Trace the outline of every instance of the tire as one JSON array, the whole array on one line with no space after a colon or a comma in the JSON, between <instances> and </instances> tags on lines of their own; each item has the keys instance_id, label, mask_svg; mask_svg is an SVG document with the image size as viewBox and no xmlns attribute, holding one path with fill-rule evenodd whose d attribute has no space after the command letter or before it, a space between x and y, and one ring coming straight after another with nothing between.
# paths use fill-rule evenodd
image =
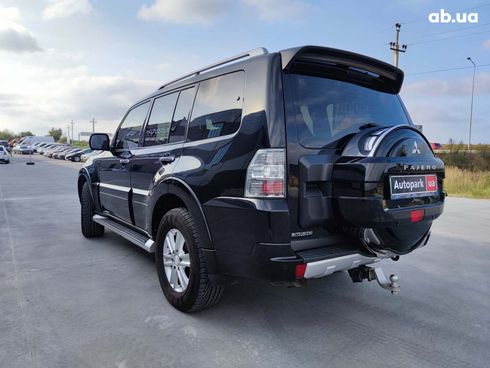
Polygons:
<instances>
[{"instance_id":1,"label":"tire","mask_svg":"<svg viewBox=\"0 0 490 368\"><path fill-rule=\"evenodd\" d=\"M73 161L78 162L80 162L80 158L81 157L77 156L73 158Z\"/></svg>"},{"instance_id":2,"label":"tire","mask_svg":"<svg viewBox=\"0 0 490 368\"><path fill-rule=\"evenodd\" d=\"M99 237L104 234L104 227L98 223L94 222L92 218L94 214L94 207L91 195L89 189L89 183L85 182L82 187L81 194L81 230L83 235L87 238Z\"/></svg>"},{"instance_id":3,"label":"tire","mask_svg":"<svg viewBox=\"0 0 490 368\"><path fill-rule=\"evenodd\" d=\"M212 285L208 277L202 248L203 240L198 228L191 215L185 208L176 208L167 212L162 219L157 232L155 257L158 276L163 293L170 304L177 309L184 312L192 312L204 310L217 302L221 296L223 287ZM163 253L168 251L168 240L166 245L166 237L175 238L174 246L176 251L181 233L185 242L182 247L182 252L178 252L177 257L166 253L167 259ZM167 274L169 269L174 268L177 275L172 284L172 272L170 269L170 280ZM182 285L181 277L187 276L188 283L184 289ZM175 267L176 262L179 257L182 263ZM189 267L181 265L187 263L186 259L190 261ZM164 266L164 258L168 262Z\"/></svg>"}]
</instances>

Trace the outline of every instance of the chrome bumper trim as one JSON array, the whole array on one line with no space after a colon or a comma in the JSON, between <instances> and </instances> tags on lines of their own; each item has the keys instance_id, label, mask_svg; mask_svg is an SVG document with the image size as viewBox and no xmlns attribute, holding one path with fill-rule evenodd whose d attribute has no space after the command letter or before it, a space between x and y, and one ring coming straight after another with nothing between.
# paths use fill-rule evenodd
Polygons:
<instances>
[{"instance_id":1,"label":"chrome bumper trim","mask_svg":"<svg viewBox=\"0 0 490 368\"><path fill-rule=\"evenodd\" d=\"M367 257L360 254L353 254L344 256L307 263L304 276L306 279L311 278L318 278L326 276L339 271L343 271L355 268L362 265L365 265L379 262L388 257Z\"/></svg>"}]
</instances>

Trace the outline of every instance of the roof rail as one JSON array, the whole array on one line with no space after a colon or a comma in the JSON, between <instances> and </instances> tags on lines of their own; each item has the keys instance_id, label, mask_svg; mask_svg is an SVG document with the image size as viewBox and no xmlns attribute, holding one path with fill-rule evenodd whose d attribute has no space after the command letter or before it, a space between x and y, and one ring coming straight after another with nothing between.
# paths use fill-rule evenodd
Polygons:
<instances>
[{"instance_id":1,"label":"roof rail","mask_svg":"<svg viewBox=\"0 0 490 368\"><path fill-rule=\"evenodd\" d=\"M165 84L158 89L163 89L163 88L175 83L200 74L211 69L242 59L248 57L253 57L265 54L269 54L268 53L267 49L260 47L231 57L220 61L202 68L180 77Z\"/></svg>"}]
</instances>

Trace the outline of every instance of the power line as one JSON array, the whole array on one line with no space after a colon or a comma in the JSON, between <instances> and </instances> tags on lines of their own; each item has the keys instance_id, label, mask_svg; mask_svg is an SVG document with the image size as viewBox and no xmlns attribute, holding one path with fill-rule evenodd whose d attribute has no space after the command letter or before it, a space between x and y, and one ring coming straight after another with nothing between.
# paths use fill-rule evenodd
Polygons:
<instances>
[{"instance_id":1,"label":"power line","mask_svg":"<svg viewBox=\"0 0 490 368\"><path fill-rule=\"evenodd\" d=\"M490 21L486 23L479 24L472 26L471 26L455 29L445 31L441 32L430 33L430 34L421 37L422 41L423 40L429 37L450 33L463 31L465 30L472 29L484 26L490 25ZM420 42L417 39L416 41L411 43L412 44Z\"/></svg>"},{"instance_id":2,"label":"power line","mask_svg":"<svg viewBox=\"0 0 490 368\"><path fill-rule=\"evenodd\" d=\"M471 66L468 66L464 67L458 67L443 69L438 69L426 71L411 73L405 73L408 75L417 75L434 73L450 71L467 69L474 68ZM486 64L480 64L475 67L478 68L486 67L490 66L490 63Z\"/></svg>"},{"instance_id":3,"label":"power line","mask_svg":"<svg viewBox=\"0 0 490 368\"><path fill-rule=\"evenodd\" d=\"M477 32L469 34L453 36L451 37L439 38L430 40L422 41L418 42L408 43L408 45L417 45L436 42L447 40L463 38L469 37L481 34L490 33L490 30L486 30L488 31Z\"/></svg>"}]
</instances>

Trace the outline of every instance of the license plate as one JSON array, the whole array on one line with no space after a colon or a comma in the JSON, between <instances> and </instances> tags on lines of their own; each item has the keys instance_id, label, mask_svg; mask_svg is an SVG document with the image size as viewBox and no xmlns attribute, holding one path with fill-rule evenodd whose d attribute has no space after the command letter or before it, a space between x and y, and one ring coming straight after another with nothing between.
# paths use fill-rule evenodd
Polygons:
<instances>
[{"instance_id":1,"label":"license plate","mask_svg":"<svg viewBox=\"0 0 490 368\"><path fill-rule=\"evenodd\" d=\"M390 176L390 181L391 199L418 197L430 196L438 193L438 183L436 175L408 175L406 176Z\"/></svg>"}]
</instances>

